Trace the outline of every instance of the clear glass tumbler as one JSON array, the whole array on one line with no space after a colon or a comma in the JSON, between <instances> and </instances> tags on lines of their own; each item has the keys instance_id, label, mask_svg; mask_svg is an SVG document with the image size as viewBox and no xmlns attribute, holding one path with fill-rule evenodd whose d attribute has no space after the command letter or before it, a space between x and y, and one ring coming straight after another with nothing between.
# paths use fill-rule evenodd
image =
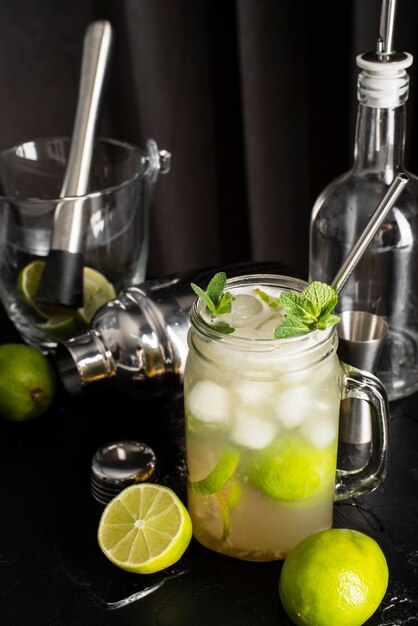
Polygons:
<instances>
[{"instance_id":1,"label":"clear glass tumbler","mask_svg":"<svg viewBox=\"0 0 418 626\"><path fill-rule=\"evenodd\" d=\"M153 190L158 174L169 170L169 154L158 150L154 140L148 141L146 150L114 140L100 139L96 143L89 185L89 193L82 197L84 216L83 249L85 285L83 309L75 311L39 306L36 302L36 292L49 250L56 207L67 199L59 198L69 154L70 140L66 138L51 138L26 142L0 153L0 296L3 306L24 340L45 350L54 349L57 341L66 339L85 329L98 307L114 297L121 289L144 280L148 253L148 210Z\"/></svg>"},{"instance_id":2,"label":"clear glass tumbler","mask_svg":"<svg viewBox=\"0 0 418 626\"><path fill-rule=\"evenodd\" d=\"M202 315L202 302L199 298L192 307L188 354L184 380L188 477L188 506L192 519L195 538L206 547L221 553L246 560L264 561L284 558L297 543L313 532L332 527L334 501L375 489L383 479L386 467L388 403L383 385L374 377L339 362L336 352L339 337L334 327L286 339L261 339L222 334L206 322ZM363 468L355 471L336 470L340 404L344 397L359 397L371 403L373 443L370 456ZM306 282L281 276L255 275L228 280L227 289L236 294L257 287L278 294L284 290L302 291Z\"/></svg>"}]
</instances>

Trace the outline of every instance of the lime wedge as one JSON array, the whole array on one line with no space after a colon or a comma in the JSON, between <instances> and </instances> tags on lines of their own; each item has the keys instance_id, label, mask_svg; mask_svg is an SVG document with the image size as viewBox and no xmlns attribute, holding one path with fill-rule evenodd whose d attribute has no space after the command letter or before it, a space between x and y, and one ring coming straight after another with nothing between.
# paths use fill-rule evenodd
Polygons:
<instances>
[{"instance_id":1,"label":"lime wedge","mask_svg":"<svg viewBox=\"0 0 418 626\"><path fill-rule=\"evenodd\" d=\"M75 321L74 311L70 310L66 311L65 310L54 315L45 323L40 325L40 327L49 338L56 341L60 341L72 336L77 332L78 328Z\"/></svg>"},{"instance_id":2,"label":"lime wedge","mask_svg":"<svg viewBox=\"0 0 418 626\"><path fill-rule=\"evenodd\" d=\"M189 485L192 491L200 495L207 495L218 492L230 479L234 474L240 461L240 452L234 448L229 448L224 453L212 471L204 478L198 481L190 481Z\"/></svg>"},{"instance_id":3,"label":"lime wedge","mask_svg":"<svg viewBox=\"0 0 418 626\"><path fill-rule=\"evenodd\" d=\"M77 321L82 324L88 326L96 312L100 307L116 297L114 286L108 281L104 275L90 267L84 267L83 272L83 308L77 309Z\"/></svg>"},{"instance_id":4,"label":"lime wedge","mask_svg":"<svg viewBox=\"0 0 418 626\"><path fill-rule=\"evenodd\" d=\"M18 277L18 292L23 302L43 320L47 320L41 327L45 334L53 340L64 340L79 331L87 329L96 311L107 302L116 297L115 289L102 273L89 267L83 267L83 307L77 310L56 306L38 305L35 300L44 268L45 261L35 260L21 270Z\"/></svg>"},{"instance_id":5,"label":"lime wedge","mask_svg":"<svg viewBox=\"0 0 418 626\"><path fill-rule=\"evenodd\" d=\"M20 272L18 276L18 292L23 302L34 312L44 319L48 319L57 313L57 307L45 307L37 305L34 299L38 290L45 263L41 261L36 260L25 266Z\"/></svg>"},{"instance_id":6,"label":"lime wedge","mask_svg":"<svg viewBox=\"0 0 418 626\"><path fill-rule=\"evenodd\" d=\"M107 505L101 517L98 530L98 540L100 548L108 559L120 568L135 573L148 574L163 570L178 561L186 550L192 535L192 524L188 512L176 494L169 488L154 484L142 483L125 489Z\"/></svg>"}]
</instances>

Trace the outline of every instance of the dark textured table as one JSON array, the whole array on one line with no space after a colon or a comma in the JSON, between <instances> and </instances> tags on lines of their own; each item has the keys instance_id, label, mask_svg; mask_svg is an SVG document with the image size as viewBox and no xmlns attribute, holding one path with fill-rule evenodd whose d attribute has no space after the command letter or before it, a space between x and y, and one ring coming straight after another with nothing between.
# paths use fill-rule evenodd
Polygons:
<instances>
[{"instance_id":1,"label":"dark textured table","mask_svg":"<svg viewBox=\"0 0 418 626\"><path fill-rule=\"evenodd\" d=\"M89 493L89 471L91 458L99 445L123 438L135 438L145 441L154 448L160 461L158 481L172 487L184 499L185 474L182 403L144 405L105 389L74 401L61 390L52 408L37 421L19 424L0 422L2 496L0 508L0 624L7 626L105 626L109 625L162 626L262 626L291 624L281 609L277 590L281 563L258 564L239 561L210 552L193 540L182 559L167 571L147 576L131 574L118 569L103 556L97 544L96 533L101 510ZM418 394L391 406L390 429L391 446L388 475L382 487L375 493L335 505L334 526L352 528L365 532L377 540L387 557L390 573L389 589L380 607L367 624L371 626L418 625ZM18 336L0 310L0 343L19 341Z\"/></svg>"}]
</instances>

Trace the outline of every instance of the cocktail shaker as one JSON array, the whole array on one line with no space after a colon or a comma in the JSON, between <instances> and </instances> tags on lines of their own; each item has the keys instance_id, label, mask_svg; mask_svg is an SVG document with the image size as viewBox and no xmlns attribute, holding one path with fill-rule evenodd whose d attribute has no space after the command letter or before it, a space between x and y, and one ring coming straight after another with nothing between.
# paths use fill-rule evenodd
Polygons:
<instances>
[{"instance_id":1,"label":"cocktail shaker","mask_svg":"<svg viewBox=\"0 0 418 626\"><path fill-rule=\"evenodd\" d=\"M189 272L165 278L152 279L125 289L118 298L109 302L96 313L89 331L58 345L56 353L56 363L63 385L71 395L79 394L83 389L107 382L119 390L141 400L149 400L162 396L172 398L181 393L184 367L188 350L187 337L189 326L189 311L196 296L190 286L191 281L205 288L216 271L225 271L229 277L247 274L266 273L292 275L288 267L280 263L270 262L237 264L195 272Z\"/></svg>"}]
</instances>

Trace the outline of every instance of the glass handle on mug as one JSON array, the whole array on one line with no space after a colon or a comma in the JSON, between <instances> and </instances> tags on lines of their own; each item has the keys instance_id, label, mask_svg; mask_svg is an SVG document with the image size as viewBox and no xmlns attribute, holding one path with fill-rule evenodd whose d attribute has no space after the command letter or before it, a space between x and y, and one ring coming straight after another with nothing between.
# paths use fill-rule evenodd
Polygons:
<instances>
[{"instance_id":1,"label":"glass handle on mug","mask_svg":"<svg viewBox=\"0 0 418 626\"><path fill-rule=\"evenodd\" d=\"M336 477L335 500L341 500L366 493L377 488L383 480L386 474L388 451L388 425L389 405L385 389L382 383L374 376L341 362L343 373L343 388L342 399L349 398L357 398L365 401L369 404L371 417L372 435L371 447L368 460L364 467L353 470L343 470L337 468Z\"/></svg>"}]
</instances>

